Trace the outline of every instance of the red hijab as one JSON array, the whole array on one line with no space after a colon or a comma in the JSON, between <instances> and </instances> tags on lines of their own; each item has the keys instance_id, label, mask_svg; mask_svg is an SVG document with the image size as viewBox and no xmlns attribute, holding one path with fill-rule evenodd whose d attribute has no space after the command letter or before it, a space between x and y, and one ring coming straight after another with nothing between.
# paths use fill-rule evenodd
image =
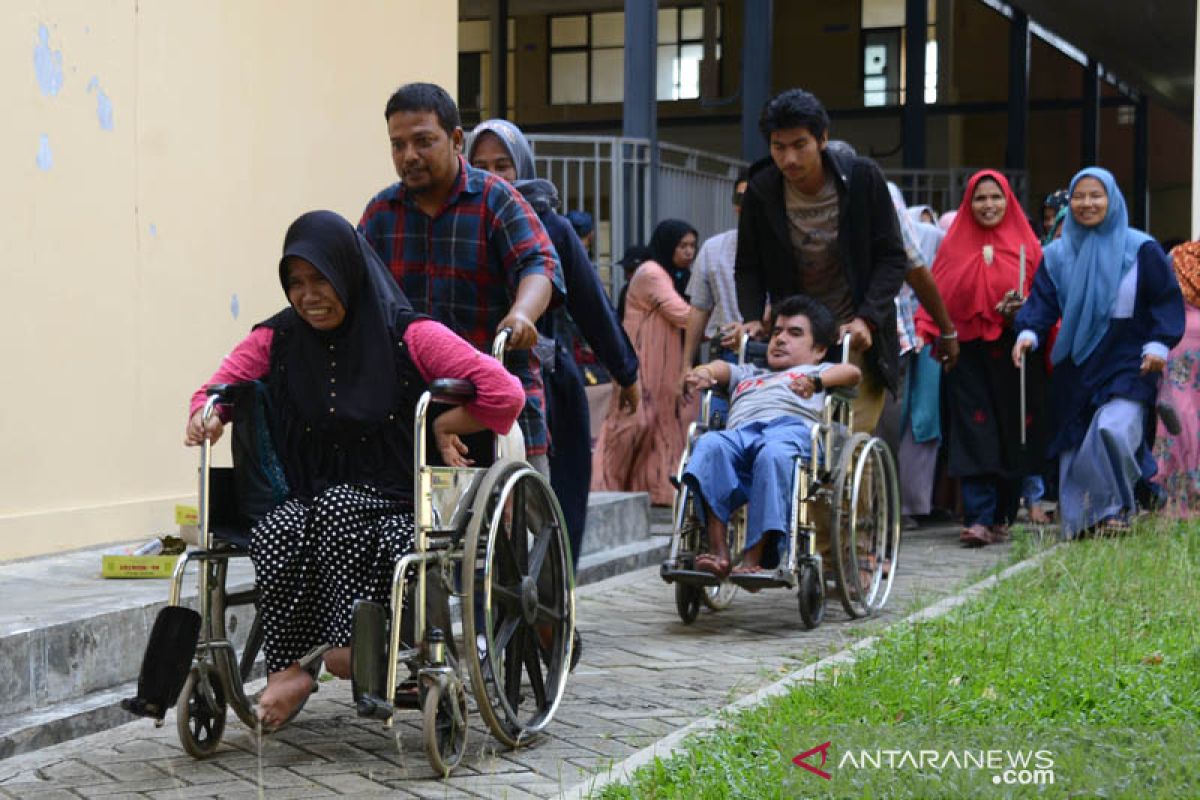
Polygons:
<instances>
[{"instance_id":1,"label":"red hijab","mask_svg":"<svg viewBox=\"0 0 1200 800\"><path fill-rule=\"evenodd\" d=\"M1021 206L1003 175L993 170L982 170L970 178L956 217L934 259L932 274L961 341L977 340L992 341L999 337L1004 327L1004 318L994 309L1007 291L1018 288L1021 244L1025 247L1026 273L1022 293L1027 296L1036 270L1043 258L1039 240L1022 212ZM999 184L1006 198L1005 215L995 228L984 228L976 220L970 205L978 184L987 177ZM916 315L917 330L928 342L938 337L939 329L923 307ZM991 264L987 263L985 254L990 246Z\"/></svg>"}]
</instances>

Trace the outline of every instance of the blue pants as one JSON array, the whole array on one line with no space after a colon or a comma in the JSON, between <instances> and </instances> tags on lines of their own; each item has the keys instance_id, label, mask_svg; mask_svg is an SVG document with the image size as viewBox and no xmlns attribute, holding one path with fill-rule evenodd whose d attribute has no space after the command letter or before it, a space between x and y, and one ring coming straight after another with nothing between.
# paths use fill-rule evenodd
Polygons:
<instances>
[{"instance_id":1,"label":"blue pants","mask_svg":"<svg viewBox=\"0 0 1200 800\"><path fill-rule=\"evenodd\" d=\"M550 482L562 508L572 552L573 566L578 566L586 523L588 497L592 471L589 407L581 375L573 357L561 345L557 351L556 368L551 372L544 373L549 432L551 437L550 466Z\"/></svg>"},{"instance_id":2,"label":"blue pants","mask_svg":"<svg viewBox=\"0 0 1200 800\"><path fill-rule=\"evenodd\" d=\"M733 430L713 431L705 434L697 441L685 470L685 475L699 491L710 511L727 524L733 511L748 503L746 549L756 546L767 532L786 532L790 527L793 493L792 482L795 458L807 459L811 453L811 429L809 421L793 416L782 416L767 420L749 422Z\"/></svg>"}]
</instances>

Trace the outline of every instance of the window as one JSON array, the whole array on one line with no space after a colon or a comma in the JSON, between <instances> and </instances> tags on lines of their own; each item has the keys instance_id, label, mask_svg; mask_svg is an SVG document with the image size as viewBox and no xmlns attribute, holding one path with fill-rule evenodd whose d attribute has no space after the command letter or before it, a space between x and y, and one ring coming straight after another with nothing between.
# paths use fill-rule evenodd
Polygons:
<instances>
[{"instance_id":1,"label":"window","mask_svg":"<svg viewBox=\"0 0 1200 800\"><path fill-rule=\"evenodd\" d=\"M491 61L490 20L463 20L458 23L458 105L464 125L471 126L482 120L496 116L491 107ZM508 21L507 86L506 117L511 118L514 110L516 81L515 68L515 23L510 17Z\"/></svg>"},{"instance_id":2,"label":"window","mask_svg":"<svg viewBox=\"0 0 1200 800\"><path fill-rule=\"evenodd\" d=\"M886 106L902 104L905 100L907 84L905 72L905 0L862 0L863 84L863 106ZM936 0L929 0L925 59L926 63L923 84L925 102L933 103L937 101L938 78L938 47L936 31Z\"/></svg>"},{"instance_id":3,"label":"window","mask_svg":"<svg viewBox=\"0 0 1200 800\"><path fill-rule=\"evenodd\" d=\"M623 101L625 44L623 11L550 17L550 104L619 103ZM695 6L659 10L656 62L656 96L659 101L698 98L700 94L700 64L703 58L703 7ZM717 23L717 58L720 58L720 14L718 6Z\"/></svg>"}]
</instances>

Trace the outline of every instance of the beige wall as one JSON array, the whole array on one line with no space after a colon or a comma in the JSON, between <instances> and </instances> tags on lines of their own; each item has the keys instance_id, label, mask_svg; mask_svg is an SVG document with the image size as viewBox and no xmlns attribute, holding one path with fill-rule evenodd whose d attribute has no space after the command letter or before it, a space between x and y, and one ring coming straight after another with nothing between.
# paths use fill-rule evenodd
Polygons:
<instances>
[{"instance_id":1,"label":"beige wall","mask_svg":"<svg viewBox=\"0 0 1200 800\"><path fill-rule=\"evenodd\" d=\"M0 361L5 367L0 406L0 560L147 536L173 525L172 505L193 496L196 453L181 446L187 398L253 324L283 305L275 268L286 224L306 209L330 207L355 221L370 196L393 179L382 111L390 90L409 80L430 80L452 89L456 84L456 5L438 0L210 0L194 4L176 0L13 0L0 4L0 165L0 236L7 262L0 274ZM61 85L53 79L61 57ZM102 111L111 103L111 127Z\"/></svg>"}]
</instances>

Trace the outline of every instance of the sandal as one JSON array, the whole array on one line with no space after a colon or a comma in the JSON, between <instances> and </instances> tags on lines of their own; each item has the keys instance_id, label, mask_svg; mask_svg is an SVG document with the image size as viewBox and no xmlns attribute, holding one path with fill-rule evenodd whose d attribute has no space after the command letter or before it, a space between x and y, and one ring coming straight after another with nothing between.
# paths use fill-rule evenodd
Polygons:
<instances>
[{"instance_id":1,"label":"sandal","mask_svg":"<svg viewBox=\"0 0 1200 800\"><path fill-rule=\"evenodd\" d=\"M731 569L731 564L726 560L723 564L715 555L708 553L703 553L695 557L694 565L696 570L706 572L713 575L719 579L724 580L729 576Z\"/></svg>"}]
</instances>

